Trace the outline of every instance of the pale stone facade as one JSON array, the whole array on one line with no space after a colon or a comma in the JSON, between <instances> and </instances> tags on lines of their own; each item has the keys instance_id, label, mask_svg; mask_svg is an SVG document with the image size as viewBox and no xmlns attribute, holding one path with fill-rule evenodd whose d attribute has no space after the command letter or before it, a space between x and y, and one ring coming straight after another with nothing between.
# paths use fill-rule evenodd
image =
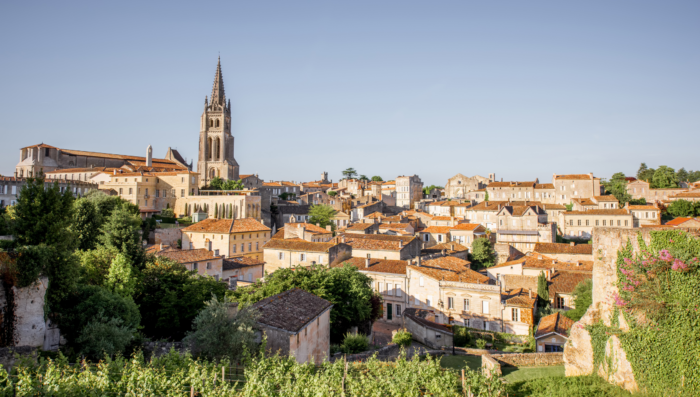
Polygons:
<instances>
[{"instance_id":1,"label":"pale stone facade","mask_svg":"<svg viewBox=\"0 0 700 397\"><path fill-rule=\"evenodd\" d=\"M0 176L0 207L14 205L21 189L27 182L26 178L12 177L6 177ZM46 179L45 184L47 187L54 183L58 183L61 194L67 190L73 193L75 197L83 196L89 192L98 188L98 185L91 182L87 182L75 180L55 179L50 180Z\"/></svg>"},{"instance_id":2,"label":"pale stone facade","mask_svg":"<svg viewBox=\"0 0 700 397\"><path fill-rule=\"evenodd\" d=\"M207 219L182 229L182 244L183 250L200 249L205 249L227 258L246 257L263 260L263 247L271 237L271 230L254 218L244 218L242 219Z\"/></svg>"},{"instance_id":3,"label":"pale stone facade","mask_svg":"<svg viewBox=\"0 0 700 397\"><path fill-rule=\"evenodd\" d=\"M625 208L632 214L634 222L633 223L633 227L651 226L660 225L661 223L661 211L658 207L649 205L650 206L638 205L627 205Z\"/></svg>"},{"instance_id":4,"label":"pale stone facade","mask_svg":"<svg viewBox=\"0 0 700 397\"><path fill-rule=\"evenodd\" d=\"M471 177L467 177L460 173L448 179L444 189L446 198L463 199L468 199L468 193L486 188L487 185L495 181L495 174L489 174L488 178L477 175Z\"/></svg>"},{"instance_id":5,"label":"pale stone facade","mask_svg":"<svg viewBox=\"0 0 700 397\"><path fill-rule=\"evenodd\" d=\"M352 256L353 251L351 246L343 243L325 242L311 242L300 240L271 239L264 247L264 255L263 259L266 264L266 269L270 274L281 268L291 268L299 266L305 267L313 265L321 265L330 266L337 258L348 257Z\"/></svg>"},{"instance_id":6,"label":"pale stone facade","mask_svg":"<svg viewBox=\"0 0 700 397\"><path fill-rule=\"evenodd\" d=\"M498 243L505 242L510 244L523 253L532 252L536 243L541 242L551 243L556 241L556 223L547 223L548 216L544 210L537 205L531 206L520 206L504 205L497 214L498 224L498 228L496 232Z\"/></svg>"},{"instance_id":7,"label":"pale stone facade","mask_svg":"<svg viewBox=\"0 0 700 397\"><path fill-rule=\"evenodd\" d=\"M167 249L154 252L157 257L164 257L178 262L185 266L190 271L195 271L201 276L211 276L218 280L223 278L223 256L218 254L216 251L212 251L207 249L200 248L198 249L190 249L186 250L174 249Z\"/></svg>"},{"instance_id":8,"label":"pale stone facade","mask_svg":"<svg viewBox=\"0 0 700 397\"><path fill-rule=\"evenodd\" d=\"M600 178L595 178L591 172L590 174L580 174L560 175L554 174L552 180L555 192L555 199L554 203L559 204L570 204L573 198L588 198L601 195Z\"/></svg>"},{"instance_id":9,"label":"pale stone facade","mask_svg":"<svg viewBox=\"0 0 700 397\"><path fill-rule=\"evenodd\" d=\"M630 229L634 227L633 215L627 209L609 209L607 210L599 210L577 211L561 212L558 224L562 235L572 238L589 239L593 236L593 228L598 227L614 227Z\"/></svg>"},{"instance_id":10,"label":"pale stone facade","mask_svg":"<svg viewBox=\"0 0 700 397\"><path fill-rule=\"evenodd\" d=\"M396 193L396 206L408 209L415 209L415 203L419 202L423 197L423 183L417 175L411 176L400 176L395 179Z\"/></svg>"}]
</instances>

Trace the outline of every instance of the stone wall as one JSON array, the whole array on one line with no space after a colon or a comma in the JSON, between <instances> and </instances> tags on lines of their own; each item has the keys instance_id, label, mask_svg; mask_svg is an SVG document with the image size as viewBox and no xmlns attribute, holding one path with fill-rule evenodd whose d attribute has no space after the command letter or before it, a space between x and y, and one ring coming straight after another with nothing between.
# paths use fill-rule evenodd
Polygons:
<instances>
[{"instance_id":1,"label":"stone wall","mask_svg":"<svg viewBox=\"0 0 700 397\"><path fill-rule=\"evenodd\" d=\"M37 348L29 346L19 346L15 347L6 347L0 348L0 364L9 374L16 362L22 360L27 360L36 363L37 357Z\"/></svg>"},{"instance_id":2,"label":"stone wall","mask_svg":"<svg viewBox=\"0 0 700 397\"><path fill-rule=\"evenodd\" d=\"M482 370L484 374L490 377L493 374L502 375L501 367L500 363L489 354L483 354L482 357Z\"/></svg>"},{"instance_id":3,"label":"stone wall","mask_svg":"<svg viewBox=\"0 0 700 397\"><path fill-rule=\"evenodd\" d=\"M44 317L44 300L48 283L48 278L43 276L30 286L23 288L10 287L4 283L0 282L0 310L2 317L0 333L4 336L2 342L4 346L22 346L43 347L47 327Z\"/></svg>"},{"instance_id":4,"label":"stone wall","mask_svg":"<svg viewBox=\"0 0 700 397\"><path fill-rule=\"evenodd\" d=\"M182 239L182 233L181 228L169 228L165 229L155 229L155 239L154 244L158 245L162 244L164 245L168 245L172 247L177 247L177 241Z\"/></svg>"},{"instance_id":5,"label":"stone wall","mask_svg":"<svg viewBox=\"0 0 700 397\"><path fill-rule=\"evenodd\" d=\"M490 354L491 358L503 365L508 365L516 367L549 366L564 365L563 353L510 353L508 354Z\"/></svg>"}]
</instances>

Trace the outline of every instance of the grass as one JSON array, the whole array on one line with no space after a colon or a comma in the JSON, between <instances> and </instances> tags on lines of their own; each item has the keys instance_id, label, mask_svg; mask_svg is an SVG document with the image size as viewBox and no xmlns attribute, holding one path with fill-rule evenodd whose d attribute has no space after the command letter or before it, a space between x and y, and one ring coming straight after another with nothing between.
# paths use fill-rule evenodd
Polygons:
<instances>
[{"instance_id":1,"label":"grass","mask_svg":"<svg viewBox=\"0 0 700 397\"><path fill-rule=\"evenodd\" d=\"M508 397L551 397L555 396L578 397L587 397L591 396L602 397L628 397L632 395L629 392L617 386L611 385L601 378L597 376L586 376L572 377L554 376L511 383L507 385Z\"/></svg>"},{"instance_id":2,"label":"grass","mask_svg":"<svg viewBox=\"0 0 700 397\"><path fill-rule=\"evenodd\" d=\"M440 365L444 368L449 368L459 370L463 369L466 366L473 370L480 369L482 364L481 361L481 356L459 356L443 355L440 361Z\"/></svg>"},{"instance_id":3,"label":"grass","mask_svg":"<svg viewBox=\"0 0 700 397\"><path fill-rule=\"evenodd\" d=\"M555 377L559 376L563 377L565 374L565 370L564 366L533 367L518 367L502 366L502 373L507 382L511 383L546 377Z\"/></svg>"}]
</instances>

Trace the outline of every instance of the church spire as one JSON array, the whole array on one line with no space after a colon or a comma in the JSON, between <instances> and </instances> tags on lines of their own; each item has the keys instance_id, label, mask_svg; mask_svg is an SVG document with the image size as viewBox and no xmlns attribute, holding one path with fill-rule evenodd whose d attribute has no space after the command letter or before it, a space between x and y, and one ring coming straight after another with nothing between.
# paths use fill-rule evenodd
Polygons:
<instances>
[{"instance_id":1,"label":"church spire","mask_svg":"<svg viewBox=\"0 0 700 397\"><path fill-rule=\"evenodd\" d=\"M211 105L217 104L222 106L226 105L225 98L224 84L221 69L220 60L219 56L212 92L211 99Z\"/></svg>"}]
</instances>

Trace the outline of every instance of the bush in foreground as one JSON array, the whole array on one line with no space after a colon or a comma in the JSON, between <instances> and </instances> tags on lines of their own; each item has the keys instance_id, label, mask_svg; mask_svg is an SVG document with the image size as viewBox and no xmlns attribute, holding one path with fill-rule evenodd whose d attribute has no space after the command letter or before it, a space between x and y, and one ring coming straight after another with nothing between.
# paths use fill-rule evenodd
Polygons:
<instances>
[{"instance_id":1,"label":"bush in foreground","mask_svg":"<svg viewBox=\"0 0 700 397\"><path fill-rule=\"evenodd\" d=\"M608 383L603 379L597 376L581 376L577 377L548 377L513 383L507 386L508 397L548 397L552 396L585 397L593 396L600 397L623 397L632 396L629 392L617 386L612 385Z\"/></svg>"},{"instance_id":2,"label":"bush in foreground","mask_svg":"<svg viewBox=\"0 0 700 397\"><path fill-rule=\"evenodd\" d=\"M353 354L362 352L367 350L369 346L368 338L364 334L359 334L346 333L342 346L343 351L348 354Z\"/></svg>"},{"instance_id":3,"label":"bush in foreground","mask_svg":"<svg viewBox=\"0 0 700 397\"><path fill-rule=\"evenodd\" d=\"M393 342L394 343L400 346L407 347L411 345L412 341L412 334L406 330L399 330L394 336L392 340Z\"/></svg>"}]
</instances>

